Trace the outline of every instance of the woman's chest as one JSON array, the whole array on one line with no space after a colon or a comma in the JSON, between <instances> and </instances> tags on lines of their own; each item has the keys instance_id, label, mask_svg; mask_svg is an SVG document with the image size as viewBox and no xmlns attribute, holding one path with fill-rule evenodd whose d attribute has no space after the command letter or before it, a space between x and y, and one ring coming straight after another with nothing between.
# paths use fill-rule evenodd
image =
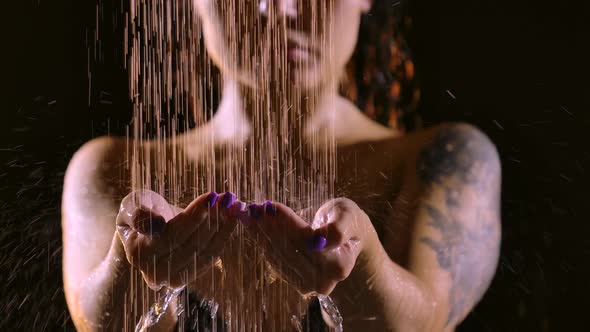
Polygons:
<instances>
[{"instance_id":1,"label":"woman's chest","mask_svg":"<svg viewBox=\"0 0 590 332\"><path fill-rule=\"evenodd\" d=\"M336 186L336 196L349 198L355 202L369 217L378 234L385 249L393 260L404 265L413 226L412 219L416 204L417 190L413 184L410 158L402 149L397 149L390 144L382 143L374 145L366 145L341 152L339 156L338 171Z\"/></svg>"}]
</instances>

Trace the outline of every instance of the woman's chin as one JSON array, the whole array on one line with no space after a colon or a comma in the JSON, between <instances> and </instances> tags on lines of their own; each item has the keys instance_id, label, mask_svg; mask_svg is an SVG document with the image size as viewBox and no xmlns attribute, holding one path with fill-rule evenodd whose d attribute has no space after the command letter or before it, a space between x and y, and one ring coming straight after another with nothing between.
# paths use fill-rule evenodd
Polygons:
<instances>
[{"instance_id":1,"label":"woman's chin","mask_svg":"<svg viewBox=\"0 0 590 332\"><path fill-rule=\"evenodd\" d=\"M308 70L295 69L290 72L289 80L292 86L296 89L298 89L303 92L311 92L316 91L322 87L321 76L314 71Z\"/></svg>"},{"instance_id":2,"label":"woman's chin","mask_svg":"<svg viewBox=\"0 0 590 332\"><path fill-rule=\"evenodd\" d=\"M271 86L284 83L288 84L291 91L297 91L303 93L317 91L323 87L322 75L317 71L312 68L295 68L291 67L281 73L270 74L267 72L254 72L244 71L234 72L233 75L227 75L235 78L241 85L254 89L265 89ZM271 76L273 80L279 80L283 82L270 82Z\"/></svg>"}]
</instances>

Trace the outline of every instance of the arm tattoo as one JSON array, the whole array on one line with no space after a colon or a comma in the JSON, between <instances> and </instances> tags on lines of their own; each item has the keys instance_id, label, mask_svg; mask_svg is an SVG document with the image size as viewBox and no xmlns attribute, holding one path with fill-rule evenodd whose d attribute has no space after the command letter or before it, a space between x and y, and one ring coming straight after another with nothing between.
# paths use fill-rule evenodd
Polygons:
<instances>
[{"instance_id":1,"label":"arm tattoo","mask_svg":"<svg viewBox=\"0 0 590 332\"><path fill-rule=\"evenodd\" d=\"M467 126L453 126L440 130L431 146L422 151L418 161L419 178L427 190L440 189L444 194L443 204L424 203L423 208L429 217L429 225L438 231L440 235L435 238L426 236L419 240L435 251L439 266L449 273L452 281L449 297L450 310L446 324L454 323L476 304L485 292L495 271L499 250L499 193L500 169L497 154L494 147L485 136L475 129Z\"/></svg>"}]
</instances>

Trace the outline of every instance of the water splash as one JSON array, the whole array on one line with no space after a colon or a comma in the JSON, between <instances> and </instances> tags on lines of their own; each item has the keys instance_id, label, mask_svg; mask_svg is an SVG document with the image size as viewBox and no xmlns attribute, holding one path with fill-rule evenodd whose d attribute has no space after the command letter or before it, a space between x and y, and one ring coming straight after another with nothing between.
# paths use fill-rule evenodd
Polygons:
<instances>
[{"instance_id":1,"label":"water splash","mask_svg":"<svg viewBox=\"0 0 590 332\"><path fill-rule=\"evenodd\" d=\"M221 20L228 38L228 48L220 55L255 73L261 86L255 90L242 91L246 120L252 127L246 139L236 134L220 144L216 139L217 133L200 129L209 125L219 99L211 91L221 90L219 77L204 50L202 30L193 0L131 0L125 22L125 63L130 76L129 89L133 107L133 121L129 130L127 168L131 173L130 186L132 190L152 190L163 196L173 205L185 206L197 196L208 191L232 191L243 201L263 202L268 199L286 204L296 211L307 209L315 212L324 201L334 197L337 170L336 145L333 129L308 133L306 126L312 107L323 97L318 89L302 90L294 89L289 69L299 70L288 63L284 24L276 24L280 18L273 4L260 9L256 1L217 1L219 13L226 13ZM281 326L286 327L294 310L285 299L297 293L268 273L263 253L239 226L222 256L223 268L201 284L207 294L201 294L204 298L217 300L212 311L231 312L230 323L233 330L248 330L261 324L266 314L263 304L285 314ZM309 8L312 25L307 32L311 36L321 36L328 13L334 1L325 1ZM146 328L161 319L164 306L168 306L172 300L168 293L148 309L146 304L139 304L147 313L141 317L139 328ZM323 306L338 322L339 313L331 299L325 297ZM328 54L330 45L321 39L319 46ZM229 121L224 125L237 131L238 125ZM335 107L331 100L324 106L331 110ZM306 70L302 80L311 80ZM223 98L218 108L223 109Z\"/></svg>"},{"instance_id":2,"label":"water splash","mask_svg":"<svg viewBox=\"0 0 590 332\"><path fill-rule=\"evenodd\" d=\"M145 332L151 327L159 323L162 318L169 308L172 301L177 299L178 295L186 288L184 287L175 289L167 288L166 293L163 295L153 304L148 312L142 316L140 320L136 326L135 332ZM182 312L182 308L179 306L174 314L178 314Z\"/></svg>"},{"instance_id":3,"label":"water splash","mask_svg":"<svg viewBox=\"0 0 590 332\"><path fill-rule=\"evenodd\" d=\"M322 295L318 295L318 299L321 307L326 314L330 317L332 325L336 332L343 332L343 319L336 305L333 301L329 296Z\"/></svg>"}]
</instances>

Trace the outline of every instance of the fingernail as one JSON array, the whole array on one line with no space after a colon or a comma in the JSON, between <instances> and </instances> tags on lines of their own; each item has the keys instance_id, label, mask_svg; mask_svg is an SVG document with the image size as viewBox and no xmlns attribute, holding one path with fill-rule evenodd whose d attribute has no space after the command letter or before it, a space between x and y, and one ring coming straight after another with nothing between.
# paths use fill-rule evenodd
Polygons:
<instances>
[{"instance_id":1,"label":"fingernail","mask_svg":"<svg viewBox=\"0 0 590 332\"><path fill-rule=\"evenodd\" d=\"M227 209L232 205L236 198L236 195L230 192L225 192L224 196L223 197L220 202L221 206L226 209Z\"/></svg>"},{"instance_id":2,"label":"fingernail","mask_svg":"<svg viewBox=\"0 0 590 332\"><path fill-rule=\"evenodd\" d=\"M236 219L240 222L242 223L246 223L249 217L249 210L247 204L243 202L237 201L239 202L235 203L234 202L235 206L231 208L231 212Z\"/></svg>"},{"instance_id":3,"label":"fingernail","mask_svg":"<svg viewBox=\"0 0 590 332\"><path fill-rule=\"evenodd\" d=\"M311 240L309 244L310 245L310 249L314 251L319 251L325 248L326 244L327 244L327 240L325 237L318 234L316 234Z\"/></svg>"},{"instance_id":4,"label":"fingernail","mask_svg":"<svg viewBox=\"0 0 590 332\"><path fill-rule=\"evenodd\" d=\"M245 202L239 202L239 208L238 208L240 212L246 212L248 210L248 206L247 205Z\"/></svg>"},{"instance_id":5,"label":"fingernail","mask_svg":"<svg viewBox=\"0 0 590 332\"><path fill-rule=\"evenodd\" d=\"M277 212L276 208L271 201L268 200L264 202L262 206L263 206L265 213L267 213L273 216L276 216Z\"/></svg>"},{"instance_id":6,"label":"fingernail","mask_svg":"<svg viewBox=\"0 0 590 332\"><path fill-rule=\"evenodd\" d=\"M213 207L217 201L219 196L216 192L211 192L208 196L206 200L207 200L207 204L209 208Z\"/></svg>"},{"instance_id":7,"label":"fingernail","mask_svg":"<svg viewBox=\"0 0 590 332\"><path fill-rule=\"evenodd\" d=\"M253 203L248 206L249 212L250 217L256 218L256 219L260 217L260 213L257 204L256 204Z\"/></svg>"}]
</instances>

